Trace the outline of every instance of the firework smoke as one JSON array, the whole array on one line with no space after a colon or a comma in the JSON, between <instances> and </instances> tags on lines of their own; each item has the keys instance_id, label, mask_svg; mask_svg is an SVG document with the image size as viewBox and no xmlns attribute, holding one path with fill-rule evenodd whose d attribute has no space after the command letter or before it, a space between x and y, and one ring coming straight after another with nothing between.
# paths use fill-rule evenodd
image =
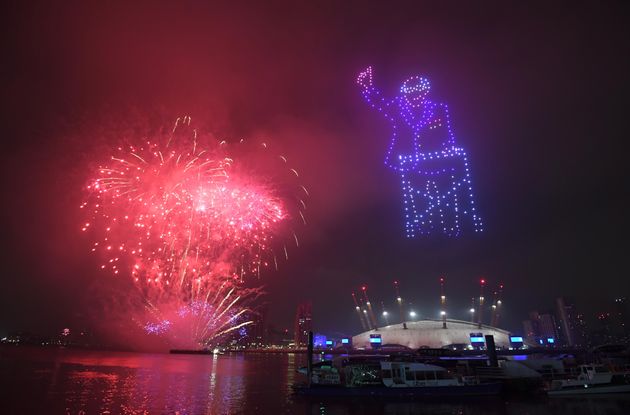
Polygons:
<instances>
[{"instance_id":1,"label":"firework smoke","mask_svg":"<svg viewBox=\"0 0 630 415\"><path fill-rule=\"evenodd\" d=\"M200 140L195 130L190 129L190 117L177 120L175 127L167 136L152 140L146 139L119 147L108 163L100 166L88 187L91 196L81 206L90 218L83 223L82 230L97 236L91 251L105 253L101 269L122 277L130 276L144 299L146 315L136 316L148 333L165 335L176 345L205 345L251 323L249 305L260 293L260 288L246 284L252 275L259 276L262 269L278 262L276 252L280 250L287 257L287 246L282 243L288 233L297 245L297 238L291 228L295 219L304 220L302 209L306 206L299 194L306 195L306 189L296 184L297 172L287 166L286 157L276 156L273 163L259 162L269 158L260 151L244 155L240 158L228 153L227 144Z\"/></svg>"}]
</instances>

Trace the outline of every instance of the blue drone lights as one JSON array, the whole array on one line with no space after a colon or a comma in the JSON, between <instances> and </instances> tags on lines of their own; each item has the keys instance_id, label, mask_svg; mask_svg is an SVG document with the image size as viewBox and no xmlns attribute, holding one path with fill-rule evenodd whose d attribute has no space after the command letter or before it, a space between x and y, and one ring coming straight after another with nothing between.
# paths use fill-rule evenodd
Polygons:
<instances>
[{"instance_id":1,"label":"blue drone lights","mask_svg":"<svg viewBox=\"0 0 630 415\"><path fill-rule=\"evenodd\" d=\"M430 89L429 79L418 76L411 77L402 84L399 95L392 99L384 98L379 90L374 87L372 79L372 68L369 67L358 75L357 82L362 88L362 93L366 101L374 108L381 112L390 123L392 130L391 140L385 156L385 165L401 174L403 194L403 203L407 237L440 232L449 236L460 236L466 227L478 232L483 231L483 223L475 208L470 174L466 154L463 148L456 146L454 134L451 129L447 104L433 102L427 99Z\"/></svg>"}]
</instances>

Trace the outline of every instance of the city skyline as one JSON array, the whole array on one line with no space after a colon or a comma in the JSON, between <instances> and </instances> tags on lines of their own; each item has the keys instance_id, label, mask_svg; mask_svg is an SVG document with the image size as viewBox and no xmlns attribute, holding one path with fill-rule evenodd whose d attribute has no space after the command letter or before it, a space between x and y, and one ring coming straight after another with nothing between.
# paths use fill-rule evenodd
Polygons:
<instances>
[{"instance_id":1,"label":"city skyline","mask_svg":"<svg viewBox=\"0 0 630 415\"><path fill-rule=\"evenodd\" d=\"M126 285L98 271L102 259L90 254L90 242L80 233L79 208L95 155L104 154L121 135L142 136L146 131L189 114L197 128L225 141L264 140L292 161L310 195L298 245L278 267L260 275L268 321L291 329L298 302L312 300L313 324L318 332L360 332L350 292L366 284L375 307L396 307L392 282L399 281L403 298L415 305L420 316L440 317L439 278L445 276L448 317L466 319L471 297L479 296L479 278L488 280L487 298L496 284L505 283L500 326L516 331L530 311L552 308L556 297L570 297L589 317L604 311L607 302L630 294L630 281L625 275L625 157L621 150L625 132L625 101L629 92L627 48L628 28L616 5L545 5L546 14L525 5L506 6L497 1L483 11L472 5L427 9L407 4L411 14L372 5L295 5L276 10L271 7L149 4L140 2L126 7L124 13L114 4L55 6L42 3L32 5L10 4L3 19L8 64L2 108L5 159L2 165L2 291L0 295L0 332L19 330L56 333L66 327L96 327L111 335L125 314L105 313L121 306L110 299ZM393 97L406 77L424 73L431 81L431 94L448 103L452 129L472 162L475 203L483 217L484 231L453 239L438 234L407 239L401 204L400 178L382 164L389 142L390 127L367 107L355 82L357 73L370 66L378 69L379 88Z\"/></svg>"}]
</instances>

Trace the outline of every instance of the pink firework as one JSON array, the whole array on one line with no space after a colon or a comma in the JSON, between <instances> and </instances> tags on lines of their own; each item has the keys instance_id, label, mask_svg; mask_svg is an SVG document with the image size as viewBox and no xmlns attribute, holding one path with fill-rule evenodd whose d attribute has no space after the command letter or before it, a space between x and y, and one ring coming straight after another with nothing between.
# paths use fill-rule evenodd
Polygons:
<instances>
[{"instance_id":1,"label":"pink firework","mask_svg":"<svg viewBox=\"0 0 630 415\"><path fill-rule=\"evenodd\" d=\"M225 144L201 145L194 130L189 130L190 117L178 120L169 138L119 147L108 163L98 168L97 174L88 187L92 197L80 207L87 210L91 219L84 223L82 230L101 234L91 250L105 253L105 261L100 267L117 275L130 275L145 298L149 310L163 320L162 314L194 305L194 310L203 310L203 321L213 320L207 310L218 310L224 320L214 322L215 329L197 328L197 332L205 334L195 340L202 342L232 327L241 327L244 311L237 308L245 297L251 297L252 290L241 287L245 277L252 274L259 275L261 269L276 261L274 251L274 239L280 241L285 230L282 224L291 222L292 216L286 207L291 200L280 197L267 177L265 182L258 180L259 172L238 167L238 162L227 156ZM230 312L218 306L222 294L227 295ZM300 202L296 213L303 219ZM168 328L169 324L159 322L158 327Z\"/></svg>"}]
</instances>

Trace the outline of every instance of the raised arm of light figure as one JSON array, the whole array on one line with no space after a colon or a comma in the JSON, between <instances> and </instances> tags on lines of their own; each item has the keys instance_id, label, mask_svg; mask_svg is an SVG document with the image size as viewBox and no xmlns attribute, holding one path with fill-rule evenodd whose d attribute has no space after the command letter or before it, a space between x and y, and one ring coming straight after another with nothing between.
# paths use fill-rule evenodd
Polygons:
<instances>
[{"instance_id":1,"label":"raised arm of light figure","mask_svg":"<svg viewBox=\"0 0 630 415\"><path fill-rule=\"evenodd\" d=\"M357 83L362 87L362 94L366 101L374 108L384 113L389 118L389 107L392 101L383 97L380 90L377 89L373 84L372 68L371 65L357 75Z\"/></svg>"},{"instance_id":2,"label":"raised arm of light figure","mask_svg":"<svg viewBox=\"0 0 630 415\"><path fill-rule=\"evenodd\" d=\"M389 99L382 96L381 91L376 88L373 84L372 68L371 65L357 75L357 82L362 88L362 95L368 104L382 113L387 118L391 125L392 131L389 145L387 149L384 162L387 167L396 170L400 170L400 165L397 159L393 160L392 153L397 141L397 124L395 120L396 112L394 107L395 99Z\"/></svg>"}]
</instances>

